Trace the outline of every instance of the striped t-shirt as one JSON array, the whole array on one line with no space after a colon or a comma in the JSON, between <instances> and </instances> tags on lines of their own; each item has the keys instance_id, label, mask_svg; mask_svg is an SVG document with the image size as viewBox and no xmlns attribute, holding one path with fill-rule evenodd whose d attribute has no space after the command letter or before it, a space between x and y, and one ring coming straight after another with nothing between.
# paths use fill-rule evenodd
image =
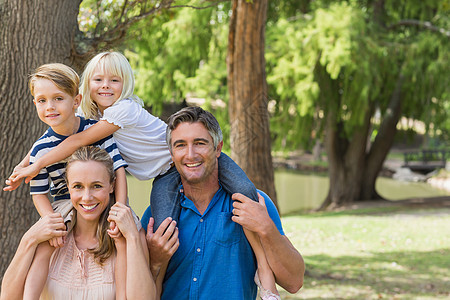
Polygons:
<instances>
[{"instance_id":1,"label":"striped t-shirt","mask_svg":"<svg viewBox=\"0 0 450 300\"><path fill-rule=\"evenodd\" d=\"M50 165L42 169L38 175L31 180L30 185L30 194L45 194L50 193L54 200L55 201L66 199L70 199L69 192L64 178L66 162L61 160L60 162ZM50 127L33 145L30 157L30 164L34 163L34 162L57 146L68 137L56 133ZM127 165L120 154L112 135L94 143L93 145L105 149L113 160L115 170L121 167L127 167ZM80 126L77 132L78 133L85 130L95 124L98 121L80 117Z\"/></svg>"}]
</instances>

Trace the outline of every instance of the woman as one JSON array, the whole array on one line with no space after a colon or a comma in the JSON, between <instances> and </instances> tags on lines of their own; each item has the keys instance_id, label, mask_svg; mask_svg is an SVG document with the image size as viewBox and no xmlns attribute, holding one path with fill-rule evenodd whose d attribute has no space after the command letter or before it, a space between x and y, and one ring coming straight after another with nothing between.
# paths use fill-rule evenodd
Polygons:
<instances>
[{"instance_id":1,"label":"woman","mask_svg":"<svg viewBox=\"0 0 450 300\"><path fill-rule=\"evenodd\" d=\"M142 229L138 231L129 207L119 203L114 204L114 174L112 161L105 151L95 147L83 147L76 151L70 158L66 168L66 178L74 210L75 223L72 231L65 236L64 246L56 250L51 259L47 280L40 299L156 299L156 289L148 265L148 255L144 233ZM37 245L54 237L66 235L64 222L58 213L41 219L28 230L23 237L2 282L1 299L27 299L26 275L32 263ZM109 228L109 221L116 225Z\"/></svg>"}]
</instances>

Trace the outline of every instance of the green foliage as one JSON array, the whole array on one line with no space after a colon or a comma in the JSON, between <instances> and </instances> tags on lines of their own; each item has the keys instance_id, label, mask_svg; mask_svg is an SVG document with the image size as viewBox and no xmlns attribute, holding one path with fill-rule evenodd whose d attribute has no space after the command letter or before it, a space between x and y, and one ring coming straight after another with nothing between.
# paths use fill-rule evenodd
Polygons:
<instances>
[{"instance_id":1,"label":"green foliage","mask_svg":"<svg viewBox=\"0 0 450 300\"><path fill-rule=\"evenodd\" d=\"M386 0L381 16L375 16L374 1L364 0L332 1L288 0L284 1L269 1L266 28L266 65L269 88L269 111L274 150L291 150L299 147L312 148L315 139L322 137L323 123L328 113L334 109L337 113L336 123L341 125L343 138L348 138L363 121L368 110L377 112L377 120L373 125L376 130L380 121L390 112L387 108L399 77L404 76L402 91L404 116L424 121L429 135L449 140L450 121L448 117L450 91L444 74L448 74L449 33L448 0L404 1ZM136 93L158 114L164 102L180 102L186 98L203 99L205 107L214 111L222 124L227 124L228 118L226 106L228 99L226 61L230 10L230 3L226 2L206 9L181 8L158 12L153 18L141 21L128 30L129 39L122 46L136 73ZM114 25L114 16L119 14L123 0L98 1L84 0L81 7L80 26L86 33L101 32ZM333 84L329 86L317 73L322 68ZM401 20L414 20L418 23L398 25ZM199 2L184 0L180 4L195 5ZM126 12L131 15L141 9L137 7ZM229 136L225 125L225 139ZM376 137L377 129L371 139Z\"/></svg>"},{"instance_id":2,"label":"green foliage","mask_svg":"<svg viewBox=\"0 0 450 300\"><path fill-rule=\"evenodd\" d=\"M271 128L276 132L283 132L288 134L276 135L275 145L285 145L295 147L300 144L311 148L311 137L320 136L324 118L330 110L336 110L338 114L336 122L342 125L342 136L348 138L362 123L371 106L381 119L390 112L387 108L400 74L405 78L401 93L404 100L403 110L405 116L424 121L433 132L445 138L448 134L447 112L449 89L446 81L441 75L448 73L448 56L449 50L448 37L444 34L425 29L426 21L433 22L434 26L448 30L449 26L448 19L442 10L446 1L435 1L424 3L420 1L409 1L403 4L396 1L386 1L386 24L381 26L375 22L374 12L369 1L316 1L310 11L294 18L290 16L278 18L272 26L267 26L267 49L266 54L268 69L267 79L270 84L274 107ZM314 72L323 67L334 85L330 86ZM416 20L422 25L406 26L397 26L396 23L406 19ZM292 123L284 124L280 120L290 119L303 127L294 127Z\"/></svg>"}]
</instances>

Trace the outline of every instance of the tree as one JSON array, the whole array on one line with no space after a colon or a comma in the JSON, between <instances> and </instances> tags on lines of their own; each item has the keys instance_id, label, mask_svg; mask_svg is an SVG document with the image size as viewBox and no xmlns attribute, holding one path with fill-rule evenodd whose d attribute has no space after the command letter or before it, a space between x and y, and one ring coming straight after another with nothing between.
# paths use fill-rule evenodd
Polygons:
<instances>
[{"instance_id":1,"label":"tree","mask_svg":"<svg viewBox=\"0 0 450 300\"><path fill-rule=\"evenodd\" d=\"M28 151L32 144L45 129L45 125L40 122L34 110L27 86L28 75L41 64L53 62L65 63L80 72L88 59L99 51L112 48L123 42L130 27L144 18L148 18L166 9L177 7L174 0L164 0L159 2L135 0L128 1L114 0L110 1L90 0L84 2L95 8L87 12L93 21L88 31L84 32L79 30L78 19L81 0L38 0L34 1L16 0L0 1L0 76L0 123L2 135L0 146L2 154L0 161L0 181L5 182L14 167ZM28 187L23 186L14 193L0 191L0 224L1 228L0 245L1 256L0 263L0 275L4 273L22 235L38 217L28 193Z\"/></svg>"},{"instance_id":2,"label":"tree","mask_svg":"<svg viewBox=\"0 0 450 300\"><path fill-rule=\"evenodd\" d=\"M270 35L272 48L268 55L270 68L268 80L279 96L274 112L273 122L277 125L276 130L280 131L284 120L294 119L297 125L289 124L291 131L285 127L287 133L282 137L289 147L301 143L310 147L311 134L323 137L328 157L329 167L330 189L322 208L339 206L356 201L381 199L375 189L375 181L394 139L398 121L403 116L425 121L432 128L439 128L447 113L449 91L445 81L438 78L447 72L448 50L448 18L445 14L445 1L434 1L426 4L420 1L401 2L379 0L375 1L318 1L311 5L306 13L287 18L280 18Z\"/></svg>"},{"instance_id":3,"label":"tree","mask_svg":"<svg viewBox=\"0 0 450 300\"><path fill-rule=\"evenodd\" d=\"M272 199L276 202L276 194L274 184L274 176L271 152L271 143L269 127L269 118L267 108L268 97L265 67L265 26L268 0L255 1L251 3L243 0L234 0L233 4L229 30L227 65L228 73L229 106L228 106L231 128L231 143L232 157L243 169L258 188L265 190Z\"/></svg>"},{"instance_id":4,"label":"tree","mask_svg":"<svg viewBox=\"0 0 450 300\"><path fill-rule=\"evenodd\" d=\"M45 127L39 120L34 109L27 85L28 75L39 65L49 62L62 62L68 64L74 64L71 54L77 26L77 16L79 1L20 1L1 1L0 6L0 38L2 46L0 50L0 126L2 134L0 141L0 147L2 154L0 161L0 179L2 183L6 180L16 164L20 161L30 148L33 140L39 137ZM0 225L1 229L0 244L0 250L2 254L0 260L0 274L4 273L22 235L37 218L37 214L28 192L28 187L22 187L13 193L0 191Z\"/></svg>"}]
</instances>

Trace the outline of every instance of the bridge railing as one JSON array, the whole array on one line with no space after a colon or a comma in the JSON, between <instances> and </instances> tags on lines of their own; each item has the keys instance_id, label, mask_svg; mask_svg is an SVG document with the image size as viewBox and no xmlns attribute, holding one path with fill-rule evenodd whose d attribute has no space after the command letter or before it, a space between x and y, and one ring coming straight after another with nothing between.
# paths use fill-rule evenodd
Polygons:
<instances>
[{"instance_id":1,"label":"bridge railing","mask_svg":"<svg viewBox=\"0 0 450 300\"><path fill-rule=\"evenodd\" d=\"M450 155L450 150L443 149L439 150L424 149L424 150L404 152L404 163L403 167L409 168L413 171L424 172L430 172L436 169L445 168L446 166L446 162Z\"/></svg>"}]
</instances>

